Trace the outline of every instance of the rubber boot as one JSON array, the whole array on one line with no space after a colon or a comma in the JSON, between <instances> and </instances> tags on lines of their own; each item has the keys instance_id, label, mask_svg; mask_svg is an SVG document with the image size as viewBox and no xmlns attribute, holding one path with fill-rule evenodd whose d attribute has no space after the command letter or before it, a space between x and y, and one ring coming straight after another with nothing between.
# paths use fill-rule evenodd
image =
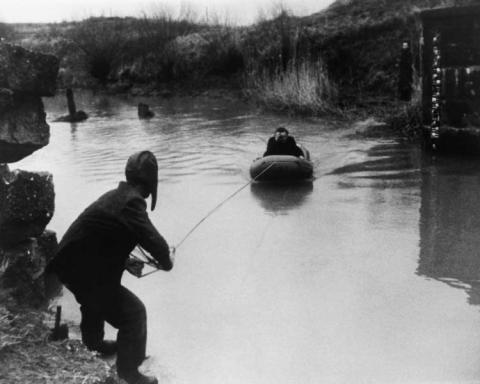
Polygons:
<instances>
[{"instance_id":1,"label":"rubber boot","mask_svg":"<svg viewBox=\"0 0 480 384\"><path fill-rule=\"evenodd\" d=\"M137 370L132 370L134 371L126 372L118 372L118 376L129 384L158 384L158 381L156 377L152 376L148 376L144 375Z\"/></svg>"},{"instance_id":2,"label":"rubber boot","mask_svg":"<svg viewBox=\"0 0 480 384\"><path fill-rule=\"evenodd\" d=\"M103 340L102 342L97 345L92 346L88 346L89 349L95 351L99 352L101 355L106 356L110 356L114 355L117 351L117 342L112 340Z\"/></svg>"}]
</instances>

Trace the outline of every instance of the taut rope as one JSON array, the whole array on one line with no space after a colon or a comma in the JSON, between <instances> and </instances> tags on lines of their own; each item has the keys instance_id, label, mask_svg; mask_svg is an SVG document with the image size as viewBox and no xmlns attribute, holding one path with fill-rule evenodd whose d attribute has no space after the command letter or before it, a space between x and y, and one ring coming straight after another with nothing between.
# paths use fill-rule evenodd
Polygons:
<instances>
[{"instance_id":1,"label":"taut rope","mask_svg":"<svg viewBox=\"0 0 480 384\"><path fill-rule=\"evenodd\" d=\"M191 228L183 238L179 241L175 247L172 248L174 253L196 229L210 216L217 210L249 185L255 181L269 169L278 162L272 162L271 164L256 176L223 200L216 206L212 209L196 224ZM136 246L140 251L147 261L143 260L137 256L132 253L131 257L138 261L144 262L144 263L157 269L146 273L139 277L144 277L154 273L160 270L155 262L155 260L148 255L140 246Z\"/></svg>"}]
</instances>

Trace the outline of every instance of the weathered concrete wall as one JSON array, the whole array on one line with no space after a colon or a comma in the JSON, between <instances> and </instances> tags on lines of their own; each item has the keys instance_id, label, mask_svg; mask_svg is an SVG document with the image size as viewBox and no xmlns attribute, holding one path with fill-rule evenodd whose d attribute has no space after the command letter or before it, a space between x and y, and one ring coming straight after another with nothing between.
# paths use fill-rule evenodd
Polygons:
<instances>
[{"instance_id":1,"label":"weathered concrete wall","mask_svg":"<svg viewBox=\"0 0 480 384\"><path fill-rule=\"evenodd\" d=\"M36 173L20 170L10 170L6 163L16 162L49 143L49 129L41 97L55 95L58 60L52 56L28 51L22 48L0 43L0 300L7 298L16 300L18 303L38 306L44 303L48 295L44 274L48 260L54 255L57 244L56 234L45 229L54 214L54 188L52 175L46 172Z\"/></svg>"}]
</instances>

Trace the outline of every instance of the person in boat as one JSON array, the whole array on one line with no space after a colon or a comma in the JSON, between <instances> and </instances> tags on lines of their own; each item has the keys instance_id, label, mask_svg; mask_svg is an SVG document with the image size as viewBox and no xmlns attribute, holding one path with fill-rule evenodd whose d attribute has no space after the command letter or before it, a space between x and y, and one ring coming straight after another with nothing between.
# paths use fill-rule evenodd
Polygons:
<instances>
[{"instance_id":1,"label":"person in boat","mask_svg":"<svg viewBox=\"0 0 480 384\"><path fill-rule=\"evenodd\" d=\"M48 271L54 272L60 280L74 295L81 308L81 331L83 343L90 349L105 355L117 354L116 364L118 375L129 384L158 384L156 377L144 375L137 370L145 358L147 333L146 308L139 298L121 284L122 275L125 269L140 278L144 263L131 260L129 256L135 246L139 245L151 254L158 268L168 271L172 269L174 261L174 253L148 218L146 199L151 195L151 211L155 209L157 194L158 172L157 160L150 151L141 151L130 156L125 168L126 181L120 182L117 188L107 192L85 209L71 225L61 240L55 258L48 264ZM118 329L116 341L104 339L104 321Z\"/></svg>"},{"instance_id":2,"label":"person in boat","mask_svg":"<svg viewBox=\"0 0 480 384\"><path fill-rule=\"evenodd\" d=\"M298 157L303 158L304 156L303 152L300 147L296 143L294 137L289 135L289 133L287 129L283 127L278 127L275 131L273 136L268 139L267 148L263 156L276 155L289 155Z\"/></svg>"}]
</instances>

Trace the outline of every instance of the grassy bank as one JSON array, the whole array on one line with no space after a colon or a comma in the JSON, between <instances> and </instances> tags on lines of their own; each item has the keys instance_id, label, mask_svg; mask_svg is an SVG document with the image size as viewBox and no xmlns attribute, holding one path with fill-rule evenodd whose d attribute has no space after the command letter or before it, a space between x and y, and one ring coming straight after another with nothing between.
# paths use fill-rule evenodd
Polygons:
<instances>
[{"instance_id":1,"label":"grassy bank","mask_svg":"<svg viewBox=\"0 0 480 384\"><path fill-rule=\"evenodd\" d=\"M475 3L475 0L348 0L339 0L323 11L307 17L299 18L282 9L251 26L237 27L213 20L201 20L187 12L174 16L165 12L151 13L139 18L91 18L78 22L43 25L13 25L6 28L7 39L27 47L55 54L62 60L58 84L62 87L76 87L101 88L116 92L140 92L169 95L179 90L194 92L199 89L223 88L240 90L250 99L272 110L316 115L376 105L380 108L397 100L401 47L403 42L409 42L413 66L418 73L420 28L418 13L421 9Z\"/></svg>"},{"instance_id":2,"label":"grassy bank","mask_svg":"<svg viewBox=\"0 0 480 384\"><path fill-rule=\"evenodd\" d=\"M50 329L53 325L51 320L52 316L45 312L4 305L0 303L0 359L2 363L0 367L0 383L11 383L36 384L44 383L55 384L115 384L119 382L118 378L112 373L110 367L93 353L89 351L77 340L67 340L54 342L49 340Z\"/></svg>"}]
</instances>

